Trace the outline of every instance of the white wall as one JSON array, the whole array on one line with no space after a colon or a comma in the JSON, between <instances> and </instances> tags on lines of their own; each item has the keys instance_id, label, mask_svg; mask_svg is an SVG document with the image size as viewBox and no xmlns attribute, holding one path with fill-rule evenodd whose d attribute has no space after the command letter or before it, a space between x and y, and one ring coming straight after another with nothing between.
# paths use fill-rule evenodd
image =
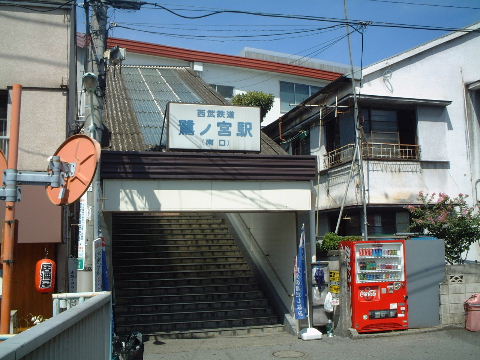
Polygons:
<instances>
[{"instance_id":1,"label":"white wall","mask_svg":"<svg viewBox=\"0 0 480 360\"><path fill-rule=\"evenodd\" d=\"M275 96L274 104L262 123L263 127L277 119L283 114L280 111L280 81L292 82L323 87L330 82L303 77L243 68L230 66L203 63L203 71L198 73L201 78L207 83L221 85L234 86L234 94L249 91L260 91L271 94ZM124 64L137 65L160 65L183 66L190 66L189 62L174 59L158 57L133 53L127 53L127 58Z\"/></svg>"},{"instance_id":2,"label":"white wall","mask_svg":"<svg viewBox=\"0 0 480 360\"><path fill-rule=\"evenodd\" d=\"M107 179L103 181L104 205L104 211L222 211L226 212L239 211L307 211L311 209L311 186L309 182L293 181L239 181L183 180L117 180Z\"/></svg>"},{"instance_id":3,"label":"white wall","mask_svg":"<svg viewBox=\"0 0 480 360\"><path fill-rule=\"evenodd\" d=\"M254 260L262 269L282 301L283 305L286 309L290 309L292 300L293 288L293 271L294 261L297 251L296 217L295 213L244 213L240 214L229 214L228 218L241 238L243 244ZM236 216L241 218L240 222L236 222ZM247 229L243 228L245 225Z\"/></svg>"},{"instance_id":4,"label":"white wall","mask_svg":"<svg viewBox=\"0 0 480 360\"><path fill-rule=\"evenodd\" d=\"M452 101L445 110L421 107L418 108L418 142L421 146L421 160L430 161L448 161L448 164L428 164L428 169L423 169L422 176L426 187L424 191L437 192L442 191L454 195L461 193L468 194L472 200L472 181L470 173L469 156L467 149L467 124L465 104L465 85L480 79L478 60L480 56L480 36L475 33L471 33L442 44L399 62L388 65L389 60L393 62L395 58L385 61L386 67L379 69L374 64L372 73L367 67L363 86L361 90L362 94ZM391 75L390 79L384 79L385 70ZM437 165L441 169L434 169ZM405 184L409 183L407 177Z\"/></svg>"}]
</instances>

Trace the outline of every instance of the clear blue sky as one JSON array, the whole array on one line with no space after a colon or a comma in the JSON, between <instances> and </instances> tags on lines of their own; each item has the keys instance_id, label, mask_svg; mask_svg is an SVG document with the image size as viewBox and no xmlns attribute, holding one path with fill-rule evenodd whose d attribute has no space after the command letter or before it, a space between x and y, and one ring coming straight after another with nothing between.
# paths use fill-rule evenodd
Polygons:
<instances>
[{"instance_id":1,"label":"clear blue sky","mask_svg":"<svg viewBox=\"0 0 480 360\"><path fill-rule=\"evenodd\" d=\"M196 20L182 18L146 4L140 11L110 10L110 21L131 29L117 27L110 30L111 36L186 48L236 55L245 47L252 47L294 54L347 64L348 60L347 38L339 39L345 35L345 27L322 29L335 23L278 18L273 18L239 14L220 14ZM480 21L480 0L348 0L350 19L442 27L461 28ZM244 0L240 1L216 0L168 0L159 2L153 1L185 16L197 16L206 14L213 10L223 9L294 15L303 15L344 19L343 0L296 0L292 1L272 0ZM444 31L435 31L374 27L367 27L364 33L363 65L368 65L449 33ZM361 37L356 31L352 36L355 65L360 65L361 49ZM78 29L84 32L84 21L80 20Z\"/></svg>"}]
</instances>

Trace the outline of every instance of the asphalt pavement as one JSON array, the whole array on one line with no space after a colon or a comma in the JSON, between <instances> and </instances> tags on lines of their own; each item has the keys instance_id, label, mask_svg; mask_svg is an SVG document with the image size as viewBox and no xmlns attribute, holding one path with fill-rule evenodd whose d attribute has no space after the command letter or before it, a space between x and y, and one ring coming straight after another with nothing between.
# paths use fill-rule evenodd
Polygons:
<instances>
[{"instance_id":1,"label":"asphalt pavement","mask_svg":"<svg viewBox=\"0 0 480 360\"><path fill-rule=\"evenodd\" d=\"M424 332L408 331L400 333L389 333L384 336L364 336L360 335L350 338L334 336L333 338L324 337L320 340L303 341L292 335L285 333L280 333L269 335L237 337L217 337L205 339L170 339L150 338L145 344L144 360L260 360L293 359L308 360L312 359L347 360L381 359L398 360L480 360L480 332L472 332L459 328L451 328Z\"/></svg>"}]
</instances>

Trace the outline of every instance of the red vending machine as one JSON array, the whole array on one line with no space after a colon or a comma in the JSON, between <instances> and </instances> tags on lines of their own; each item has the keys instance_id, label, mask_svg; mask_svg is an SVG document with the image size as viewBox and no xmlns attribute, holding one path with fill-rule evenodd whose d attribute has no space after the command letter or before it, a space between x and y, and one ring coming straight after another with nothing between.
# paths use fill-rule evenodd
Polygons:
<instances>
[{"instance_id":1,"label":"red vending machine","mask_svg":"<svg viewBox=\"0 0 480 360\"><path fill-rule=\"evenodd\" d=\"M352 320L352 325L359 333L392 330L408 329L408 300L405 260L405 240L385 240L383 241L349 241L340 243L346 254L348 282L351 290Z\"/></svg>"}]
</instances>

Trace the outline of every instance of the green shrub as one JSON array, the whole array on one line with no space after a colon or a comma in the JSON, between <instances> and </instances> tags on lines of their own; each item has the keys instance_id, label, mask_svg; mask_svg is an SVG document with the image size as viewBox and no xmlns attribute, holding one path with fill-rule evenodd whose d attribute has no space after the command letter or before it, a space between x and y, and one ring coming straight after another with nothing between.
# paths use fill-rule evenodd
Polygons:
<instances>
[{"instance_id":1,"label":"green shrub","mask_svg":"<svg viewBox=\"0 0 480 360\"><path fill-rule=\"evenodd\" d=\"M260 107L260 112L261 122L264 118L273 105L274 99L273 95L258 91L251 91L243 94L238 94L233 97L231 101L233 105L242 106L255 106Z\"/></svg>"},{"instance_id":2,"label":"green shrub","mask_svg":"<svg viewBox=\"0 0 480 360\"><path fill-rule=\"evenodd\" d=\"M336 234L332 232L328 232L324 237L320 246L317 242L317 250L321 256L327 256L328 251L335 250L339 250L340 242L343 241L358 241L362 240L362 236L341 236Z\"/></svg>"}]
</instances>

